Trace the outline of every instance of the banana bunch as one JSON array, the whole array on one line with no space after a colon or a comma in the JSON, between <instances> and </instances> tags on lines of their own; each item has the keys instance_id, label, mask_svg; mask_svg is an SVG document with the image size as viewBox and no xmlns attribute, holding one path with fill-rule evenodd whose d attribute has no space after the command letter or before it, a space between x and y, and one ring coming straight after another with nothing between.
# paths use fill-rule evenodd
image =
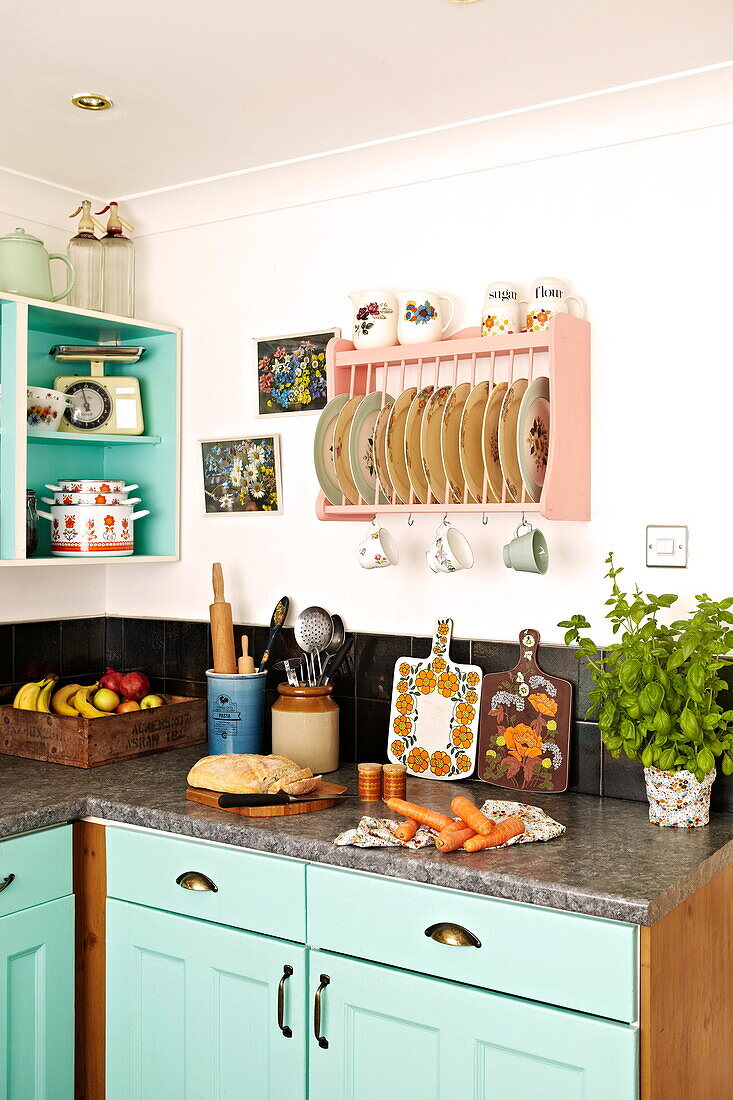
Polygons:
<instances>
[{"instance_id":1,"label":"banana bunch","mask_svg":"<svg viewBox=\"0 0 733 1100\"><path fill-rule=\"evenodd\" d=\"M57 679L56 677L47 677L37 681L24 684L17 692L12 705L16 709L33 711L45 713L50 713L49 703L51 699L52 691Z\"/></svg>"},{"instance_id":2,"label":"banana bunch","mask_svg":"<svg viewBox=\"0 0 733 1100\"><path fill-rule=\"evenodd\" d=\"M29 682L21 687L14 698L13 705L15 709L25 710L69 716L82 716L90 719L108 716L107 712L102 711L95 707L89 698L99 687L97 682L87 686L82 686L76 683L67 685L52 693L57 681L57 677L49 677L35 682Z\"/></svg>"}]
</instances>

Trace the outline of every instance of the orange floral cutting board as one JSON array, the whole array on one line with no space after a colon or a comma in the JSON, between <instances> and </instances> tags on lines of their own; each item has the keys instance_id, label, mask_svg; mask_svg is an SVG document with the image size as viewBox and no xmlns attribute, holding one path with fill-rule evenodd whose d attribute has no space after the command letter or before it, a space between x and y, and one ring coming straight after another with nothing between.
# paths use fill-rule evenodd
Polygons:
<instances>
[{"instance_id":1,"label":"orange floral cutting board","mask_svg":"<svg viewBox=\"0 0 733 1100\"><path fill-rule=\"evenodd\" d=\"M396 660L388 740L388 755L392 762L405 764L409 774L422 778L453 780L469 777L475 766L479 716L479 690L481 671L478 666L457 664L451 661L449 651L453 624L451 619L444 618L437 621L430 654L424 658L404 657Z\"/></svg>"},{"instance_id":2,"label":"orange floral cutting board","mask_svg":"<svg viewBox=\"0 0 733 1100\"><path fill-rule=\"evenodd\" d=\"M520 633L520 660L512 671L485 675L482 685L478 755L478 778L495 785L513 790L559 793L567 790L568 780L570 725L572 709L572 686L568 681L548 676L540 670L537 659L540 637L538 631L527 629Z\"/></svg>"}]
</instances>

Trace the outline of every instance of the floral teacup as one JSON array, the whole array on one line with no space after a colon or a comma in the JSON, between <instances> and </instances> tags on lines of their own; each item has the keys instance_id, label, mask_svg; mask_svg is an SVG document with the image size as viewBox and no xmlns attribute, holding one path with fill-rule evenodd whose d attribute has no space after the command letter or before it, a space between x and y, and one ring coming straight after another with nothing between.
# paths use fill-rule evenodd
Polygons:
<instances>
[{"instance_id":1,"label":"floral teacup","mask_svg":"<svg viewBox=\"0 0 733 1100\"><path fill-rule=\"evenodd\" d=\"M426 561L433 572L451 573L472 567L474 563L474 555L466 537L446 519L437 529L434 541L426 553Z\"/></svg>"},{"instance_id":2,"label":"floral teacup","mask_svg":"<svg viewBox=\"0 0 733 1100\"><path fill-rule=\"evenodd\" d=\"M399 561L399 553L395 541L385 528L380 528L374 519L364 539L356 548L360 566L365 569L383 568L392 565L397 565Z\"/></svg>"}]
</instances>

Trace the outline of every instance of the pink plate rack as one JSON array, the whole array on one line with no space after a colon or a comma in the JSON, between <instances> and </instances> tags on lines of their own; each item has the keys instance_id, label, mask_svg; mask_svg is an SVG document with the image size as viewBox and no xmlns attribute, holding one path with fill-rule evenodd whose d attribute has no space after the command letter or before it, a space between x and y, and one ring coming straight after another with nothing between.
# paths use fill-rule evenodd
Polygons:
<instances>
[{"instance_id":1,"label":"pink plate rack","mask_svg":"<svg viewBox=\"0 0 733 1100\"><path fill-rule=\"evenodd\" d=\"M318 518L325 521L371 520L376 514L439 513L538 513L548 519L587 521L590 517L590 328L589 323L561 312L552 319L548 330L495 337L481 337L479 328L465 328L444 341L357 351L350 341L336 337L329 342L326 355L329 399L346 392L351 397L376 391L396 397L408 386L475 384L484 380L494 384L542 374L550 378L551 428L547 468L540 502L529 501L523 491L521 502L508 500L505 487L501 503L489 503L485 478L483 502L474 502L466 492L463 503L453 503L447 482L444 500L423 505L413 499L404 504L394 495L388 504L378 503L378 489L372 502L360 498L358 504L331 505L320 492L316 509Z\"/></svg>"}]
</instances>

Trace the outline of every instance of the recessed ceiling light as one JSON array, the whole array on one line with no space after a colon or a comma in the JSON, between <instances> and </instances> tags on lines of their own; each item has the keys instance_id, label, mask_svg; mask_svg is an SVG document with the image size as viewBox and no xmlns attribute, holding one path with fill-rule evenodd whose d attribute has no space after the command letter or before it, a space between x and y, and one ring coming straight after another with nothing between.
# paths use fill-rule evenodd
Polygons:
<instances>
[{"instance_id":1,"label":"recessed ceiling light","mask_svg":"<svg viewBox=\"0 0 733 1100\"><path fill-rule=\"evenodd\" d=\"M71 101L73 105L81 109L95 111L105 110L111 108L113 104L111 99L103 95L93 94L86 94L76 95L72 97Z\"/></svg>"}]
</instances>

